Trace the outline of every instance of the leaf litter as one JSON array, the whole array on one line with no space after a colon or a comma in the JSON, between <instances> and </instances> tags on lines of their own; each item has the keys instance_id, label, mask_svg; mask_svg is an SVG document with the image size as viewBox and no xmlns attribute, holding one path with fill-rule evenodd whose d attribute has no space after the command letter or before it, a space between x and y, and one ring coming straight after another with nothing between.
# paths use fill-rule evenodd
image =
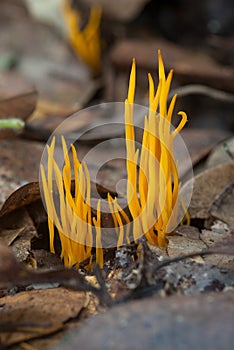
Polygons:
<instances>
[{"instance_id":1,"label":"leaf litter","mask_svg":"<svg viewBox=\"0 0 234 350\"><path fill-rule=\"evenodd\" d=\"M77 328L55 348L71 349L79 345L85 348L103 348L108 344L109 348L136 348L136 344L151 348L155 345L159 348L165 346L174 339L174 349L181 348L181 344L186 344L186 348L199 344L204 348L230 347L232 336L230 326L233 322L233 209L233 158L222 156L214 163L219 167L204 171L204 160L217 143L230 136L228 131L202 132L184 129L184 138L192 142L188 146L196 172L202 164L202 173L195 177L195 189L190 208L191 226L180 226L169 239L169 245L165 250L142 243L141 255L138 261L139 247L135 245L108 252L103 272L97 268L91 276L85 269L78 272L72 269L65 269L62 265L60 259L49 252L47 218L40 197L38 182L21 187L25 182L37 181L37 168L44 145L19 139L2 141L2 156L9 148L9 154L15 154L15 158L9 156L9 164L3 165L3 175L8 174L1 185L2 193L1 204L7 199L0 212L0 316L0 343L5 346L16 344L14 348L40 347L46 334L56 342L70 326ZM14 55L22 43L27 46L19 50L28 54L18 62L18 70L31 77L32 84L26 85L24 80L17 82L17 75L6 75L12 82L8 97L1 95L0 107L7 118L17 111L20 117L27 120L24 136L36 140L45 140L58 124L71 113L87 104L99 89L103 82L95 81L86 72L81 81L73 74L83 69L71 55L58 37L38 23L34 26L30 18L26 17L24 29L11 21L7 29L10 37L17 27L19 35L10 45L6 36L4 43ZM221 66L205 57L203 67L193 64L192 54L178 46L174 46L165 41L159 42L169 56L165 59L169 65L174 66L181 80L199 79L203 82L215 81L215 85L232 89L233 69L228 66L221 75ZM111 60L116 74L120 65L129 67L129 60L119 48L123 45L135 54L143 50L146 57L137 58L143 69L156 64L148 59L155 56L146 54L155 44L144 46L142 42L136 43L121 42L111 50ZM123 164L119 162L101 171L99 192L105 197L112 177L122 170ZM78 146L84 153L100 139L113 137L113 130L106 129L88 136ZM41 56L51 55L49 61L33 57L29 40L27 45L22 39L30 28L37 28L37 50ZM24 164L22 152L32 150L33 163L27 161L24 167L17 166L17 158ZM45 32L49 32L58 46L58 52L51 49L51 40L42 41ZM110 306L115 306L95 319L89 316L95 313L101 313ZM170 65L171 50L176 54L177 59ZM225 337L216 337L222 327L225 327ZM83 320L87 316L92 319L82 326ZM51 58L57 62L51 67ZM22 144L21 154L16 153ZM220 164L224 160L230 164ZM5 133L0 137L9 137ZM100 156L105 157L105 150ZM38 69L35 76L35 65ZM8 184L11 188L5 191ZM118 86L119 92L124 90Z\"/></svg>"}]
</instances>

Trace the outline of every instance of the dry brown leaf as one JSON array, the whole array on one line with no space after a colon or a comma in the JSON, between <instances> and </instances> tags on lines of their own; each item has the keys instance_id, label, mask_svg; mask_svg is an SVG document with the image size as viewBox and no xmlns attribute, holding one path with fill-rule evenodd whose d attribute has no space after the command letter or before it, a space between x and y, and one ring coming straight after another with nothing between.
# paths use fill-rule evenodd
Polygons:
<instances>
[{"instance_id":1,"label":"dry brown leaf","mask_svg":"<svg viewBox=\"0 0 234 350\"><path fill-rule=\"evenodd\" d=\"M221 193L216 196L209 209L210 214L215 218L224 222L230 227L228 228L234 228L234 182L230 183L232 184L227 185Z\"/></svg>"},{"instance_id":2,"label":"dry brown leaf","mask_svg":"<svg viewBox=\"0 0 234 350\"><path fill-rule=\"evenodd\" d=\"M0 118L16 117L24 120L28 118L33 111L36 105L37 97L37 93L33 85L23 78L14 73L8 72L1 72L0 75Z\"/></svg>"},{"instance_id":3,"label":"dry brown leaf","mask_svg":"<svg viewBox=\"0 0 234 350\"><path fill-rule=\"evenodd\" d=\"M179 236L169 236L168 239L168 244L167 251L169 256L172 257L182 256L186 254L192 254L190 253L200 252L207 247L206 246L200 239L191 239L187 237ZM189 231L189 227L188 225L188 229Z\"/></svg>"},{"instance_id":4,"label":"dry brown leaf","mask_svg":"<svg viewBox=\"0 0 234 350\"><path fill-rule=\"evenodd\" d=\"M213 149L206 162L206 165L208 168L213 167L221 163L224 163L229 162L234 160L234 137L231 138L223 142Z\"/></svg>"},{"instance_id":5,"label":"dry brown leaf","mask_svg":"<svg viewBox=\"0 0 234 350\"><path fill-rule=\"evenodd\" d=\"M227 138L232 134L229 131L212 129L203 129L189 128L181 131L180 135L183 139L191 157L192 163L194 168L195 166L202 162L205 158L218 143ZM183 169L182 174L184 175L188 169L188 163L182 159L180 161L180 166ZM196 168L193 170L196 171ZM230 161L230 159L226 161Z\"/></svg>"},{"instance_id":6,"label":"dry brown leaf","mask_svg":"<svg viewBox=\"0 0 234 350\"><path fill-rule=\"evenodd\" d=\"M26 182L38 180L39 170L39 165L41 157L44 147L42 144L30 141L19 140L15 139L9 140L0 140L0 165L1 163L0 172L0 207L10 194Z\"/></svg>"},{"instance_id":7,"label":"dry brown leaf","mask_svg":"<svg viewBox=\"0 0 234 350\"><path fill-rule=\"evenodd\" d=\"M40 184L39 182L32 182L22 186L10 195L5 202L2 207L0 211L0 219L10 213L23 207L30 206L34 203L39 202L41 203ZM113 197L117 196L117 193L109 189L108 189L101 185L91 182L91 192L94 196L97 192L101 198L106 198L109 192ZM72 186L71 190L73 193L74 187L74 179L71 185Z\"/></svg>"},{"instance_id":8,"label":"dry brown leaf","mask_svg":"<svg viewBox=\"0 0 234 350\"><path fill-rule=\"evenodd\" d=\"M2 234L2 241L7 244L12 241L14 241L12 245L20 258L20 261L24 261L23 256L26 258L33 257L31 254L31 249L44 249L49 250L49 237L47 221L47 214L42 203L40 191L40 187L38 182L34 182L23 186L14 192L5 202L0 212L0 238ZM106 198L109 192L113 197L117 196L117 193L107 189L101 185L91 182L91 195L97 196L97 192L101 198ZM105 200L101 200L101 207L104 212L102 214L102 223L104 227L113 227L113 219L111 215L108 211L109 207ZM92 197L91 202L93 215L96 215L97 199ZM109 243L112 248L113 246L113 238L116 243L116 234L112 239L105 234L104 237ZM120 199L120 202L126 205L126 201ZM39 238L32 243L32 238L36 238L35 237ZM72 181L72 192L74 187L74 181ZM56 253L60 253L57 249ZM17 239L14 238L18 235ZM19 231L22 233L19 235ZM110 254L113 254L112 250Z\"/></svg>"},{"instance_id":9,"label":"dry brown leaf","mask_svg":"<svg viewBox=\"0 0 234 350\"><path fill-rule=\"evenodd\" d=\"M63 79L63 77L55 79L46 77L43 81L37 83L36 85L40 93L40 97L35 111L28 122L23 134L27 137L39 140L47 141L51 134L68 116L77 112L87 104L100 87L100 81L96 81L90 80L82 82L69 80ZM79 124L78 117L76 125L77 126L71 125L71 122L66 124L76 130L83 126ZM65 131L65 125L64 127L64 133Z\"/></svg>"},{"instance_id":10,"label":"dry brown leaf","mask_svg":"<svg viewBox=\"0 0 234 350\"><path fill-rule=\"evenodd\" d=\"M5 243L8 246L10 246L24 230L24 227L19 227L21 228L13 229L2 229L0 232L0 241L1 243Z\"/></svg>"},{"instance_id":11,"label":"dry brown leaf","mask_svg":"<svg viewBox=\"0 0 234 350\"><path fill-rule=\"evenodd\" d=\"M10 195L5 202L0 212L0 217L3 217L12 212L26 206L31 204L41 199L40 191L39 182L32 182L21 187Z\"/></svg>"},{"instance_id":12,"label":"dry brown leaf","mask_svg":"<svg viewBox=\"0 0 234 350\"><path fill-rule=\"evenodd\" d=\"M173 258L174 257L181 256L197 252L200 252L201 250L206 248L206 246L200 239L200 233L198 228L196 227L186 225L182 225L178 227L176 231L176 235L169 235L168 238L168 246L166 249L169 257ZM199 257L194 258L198 260L202 259L200 257Z\"/></svg>"},{"instance_id":13,"label":"dry brown leaf","mask_svg":"<svg viewBox=\"0 0 234 350\"><path fill-rule=\"evenodd\" d=\"M39 290L22 292L12 296L1 297L0 319L0 343L2 346L6 346L34 338L38 338L57 331L62 328L65 322L70 319L77 317L80 311L84 307L85 299L85 292L79 292L69 291L63 288L57 288L55 289ZM2 327L5 331L1 331Z\"/></svg>"},{"instance_id":14,"label":"dry brown leaf","mask_svg":"<svg viewBox=\"0 0 234 350\"><path fill-rule=\"evenodd\" d=\"M212 248L221 247L221 249L226 247L231 247L229 248L233 250L234 253L234 247L233 245L233 249L231 245L233 241L233 234L228 230L224 230L221 232L216 231L213 227L212 230L205 230L207 229L202 230L200 237L202 241L206 244L206 246L212 249ZM228 255L212 254L214 255L204 256L204 258L205 262L210 263L217 266L227 268L233 270L234 270L234 259L233 255Z\"/></svg>"},{"instance_id":15,"label":"dry brown leaf","mask_svg":"<svg viewBox=\"0 0 234 350\"><path fill-rule=\"evenodd\" d=\"M123 67L129 67L129 63L133 57L135 57L138 65L140 67L150 71L155 70L156 64L156 51L159 47L163 54L167 70L173 67L177 77L185 79L190 83L194 82L207 83L211 84L219 89L227 89L233 92L234 73L234 69L222 65L218 63L212 58L202 51L187 49L161 38L144 40L136 39L125 39L118 42L113 48L111 54L111 59L116 66Z\"/></svg>"},{"instance_id":16,"label":"dry brown leaf","mask_svg":"<svg viewBox=\"0 0 234 350\"><path fill-rule=\"evenodd\" d=\"M10 248L0 243L0 288L19 286L25 286L33 284L37 284L44 285L48 283L57 283L69 289L79 291L91 292L97 296L102 305L110 305L112 301L109 294L106 289L102 275L98 266L94 266L94 272L100 285L100 289L95 287L87 281L83 275L73 269L62 268L36 271L30 268L30 269L19 263Z\"/></svg>"},{"instance_id":17,"label":"dry brown leaf","mask_svg":"<svg viewBox=\"0 0 234 350\"><path fill-rule=\"evenodd\" d=\"M234 162L228 163L221 164L214 168L209 169L194 177L194 185L193 192L191 200L189 207L189 213L192 218L206 219L210 218L209 209L211 204L217 195L223 190L225 186L229 185L234 179ZM187 195L187 189L189 189L188 193L190 193L191 179L183 187L181 193L185 199Z\"/></svg>"},{"instance_id":18,"label":"dry brown leaf","mask_svg":"<svg viewBox=\"0 0 234 350\"><path fill-rule=\"evenodd\" d=\"M31 248L31 239L37 237L37 231L33 222L26 209L21 207L18 211L14 211L10 216L10 214L4 218L0 220L0 242L10 245L12 248L19 262L25 262L33 257L30 252Z\"/></svg>"}]
</instances>

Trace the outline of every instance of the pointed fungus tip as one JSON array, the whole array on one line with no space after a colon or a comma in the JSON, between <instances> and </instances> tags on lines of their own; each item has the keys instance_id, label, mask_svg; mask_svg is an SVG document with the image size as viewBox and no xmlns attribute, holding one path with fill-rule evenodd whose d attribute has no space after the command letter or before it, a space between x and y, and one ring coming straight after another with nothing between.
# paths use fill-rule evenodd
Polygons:
<instances>
[{"instance_id":1,"label":"pointed fungus tip","mask_svg":"<svg viewBox=\"0 0 234 350\"><path fill-rule=\"evenodd\" d=\"M113 221L117 234L119 247L123 242L129 242L129 231L125 230L123 222L128 223L132 220L133 239L138 239L140 234L144 233L151 244L166 246L167 225L178 202L178 175L174 158L173 140L175 135L182 129L187 121L187 116L185 112L180 111L181 120L177 128L171 133L169 128L165 128L165 122L171 119L176 98L174 97L168 108L167 101L173 70L166 78L161 51L158 49L158 57L159 79L157 89L154 88L154 82L150 72L148 76L150 101L149 105L151 113L145 117L145 127L143 131L143 147L140 153L135 147L135 140L132 105L134 102L136 82L136 61L133 57L129 83L128 95L125 101L126 167L128 180L127 185L128 214L119 204L117 198L113 199L109 193L107 196ZM79 162L75 146L71 145L72 155L71 160L66 159L67 145L62 135L62 142L65 160L64 169L59 169L54 158L55 135L47 146L48 156L48 169L47 178L42 164L40 165L42 177L42 185L46 202L48 215L48 223L50 234L50 244L53 248L54 233L53 226L49 217L57 218L53 224L57 226L62 248L62 258L67 266L78 265L85 259L92 259L92 247L85 245L87 241L91 242L96 241L96 252L97 262L102 267L104 263L104 257L102 245L102 231L101 224L102 216L100 199L96 208L96 218L93 214L90 202L90 177L88 167ZM53 193L50 189L52 185L52 171L56 176L55 186L58 190L60 198L60 212L56 212L56 207L54 203ZM71 192L70 186L71 182L71 165L74 169L75 194ZM157 161L157 166L153 163L152 156ZM137 167L139 158L140 169Z\"/></svg>"}]
</instances>

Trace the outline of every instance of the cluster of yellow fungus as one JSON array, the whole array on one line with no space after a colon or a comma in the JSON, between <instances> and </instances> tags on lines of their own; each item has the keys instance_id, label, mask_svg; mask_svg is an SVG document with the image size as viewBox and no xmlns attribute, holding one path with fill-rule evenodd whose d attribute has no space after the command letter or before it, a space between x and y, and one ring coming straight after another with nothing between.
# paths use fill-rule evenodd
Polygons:
<instances>
[{"instance_id":1,"label":"cluster of yellow fungus","mask_svg":"<svg viewBox=\"0 0 234 350\"><path fill-rule=\"evenodd\" d=\"M136 68L135 61L133 61L129 84L128 96L125 102L125 124L127 187L127 202L131 218L120 206L117 198L112 198L109 193L107 198L117 238L117 248L126 243L131 243L130 235L136 243L138 238L144 234L150 243L161 246L165 246L167 242L166 237L170 227L175 226L177 222L178 201L180 184L179 185L177 165L174 158L174 139L186 123L187 119L185 112L179 112L182 118L177 128L172 131L171 126L171 119L176 100L176 94L167 108L167 102L173 71L166 77L162 58L159 50L158 54L159 74L159 83L155 92L153 79L149 73L149 111L144 120L144 127L141 150L136 149L134 125L134 100L136 81ZM71 144L71 160L64 138L62 140L64 159L64 165L61 172L54 158L55 137L53 138L50 146L47 145L48 158L47 173L41 164L41 177L45 203L48 215L48 221L50 236L50 249L54 253L54 224L57 228L61 244L61 256L66 266L72 266L90 258L91 265L92 247L96 246L96 261L102 268L104 261L102 243L102 224L101 201L97 202L96 214L92 216L91 203L90 176L86 164L79 162L75 148ZM55 188L58 194L59 202L59 213L54 202L54 196ZM71 190L72 168L74 172L75 189L73 194Z\"/></svg>"},{"instance_id":2,"label":"cluster of yellow fungus","mask_svg":"<svg viewBox=\"0 0 234 350\"><path fill-rule=\"evenodd\" d=\"M96 228L96 260L99 265L103 267L103 254L101 242L101 233L100 229L101 225L100 200L98 203L97 210L97 218L92 218L90 201L91 194L90 177L89 172L85 163L81 164L78 159L75 147L71 144L72 155L72 159L74 174L74 193L73 197L71 192L72 184L72 168L65 140L62 136L62 142L64 158L64 165L61 172L54 158L55 138L54 136L50 146L47 145L48 158L47 171L47 177L42 163L40 168L42 185L44 194L44 198L48 216L48 223L50 238L50 251L55 254L54 243L54 225L57 228L61 245L61 258L66 266L70 267L83 261L90 258L91 265L91 252L93 244L92 221ZM55 194L59 200L59 213L56 207Z\"/></svg>"},{"instance_id":3,"label":"cluster of yellow fungus","mask_svg":"<svg viewBox=\"0 0 234 350\"><path fill-rule=\"evenodd\" d=\"M100 6L95 6L91 7L90 16L86 25L82 30L81 17L78 11L72 8L69 0L65 0L63 10L69 40L73 49L77 56L90 66L94 74L98 74L100 72L101 64L101 51L100 34L101 10Z\"/></svg>"},{"instance_id":4,"label":"cluster of yellow fungus","mask_svg":"<svg viewBox=\"0 0 234 350\"><path fill-rule=\"evenodd\" d=\"M135 59L133 63L130 77L129 86L128 97L125 102L125 112L127 173L128 183L127 194L129 207L134 223L134 236L135 240L144 232L148 241L153 244L164 246L166 245L166 233L168 233L169 226L174 227L177 219L179 185L177 168L174 158L174 139L184 126L187 120L185 112L177 113L183 117L178 127L173 131L171 129L171 121L176 99L175 94L167 108L167 101L173 74L172 69L166 78L162 57L160 51L158 52L159 78L159 82L156 92L152 76L148 74L149 86L149 112L144 121L144 129L142 141L142 146L139 163L139 168L137 167L139 155L139 149L135 150L134 122L133 121L134 100L136 81L136 70Z\"/></svg>"}]
</instances>

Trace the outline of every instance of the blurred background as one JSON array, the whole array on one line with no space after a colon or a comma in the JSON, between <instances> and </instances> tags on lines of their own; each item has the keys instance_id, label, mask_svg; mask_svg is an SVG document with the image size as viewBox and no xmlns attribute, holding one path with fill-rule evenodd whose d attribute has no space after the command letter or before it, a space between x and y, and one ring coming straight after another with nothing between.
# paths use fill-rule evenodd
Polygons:
<instances>
[{"instance_id":1,"label":"blurred background","mask_svg":"<svg viewBox=\"0 0 234 350\"><path fill-rule=\"evenodd\" d=\"M173 92L178 92L177 111L183 108L188 114L189 121L187 128L213 129L233 132L234 128L233 106L234 102L234 3L230 0L206 0L202 1L184 0L120 0L116 1L102 0L49 0L45 1L23 0L0 0L0 100L0 117L19 113L19 105L22 111L20 117L26 120L26 129L24 133L28 138L46 141L50 134L62 120L74 112L90 105L105 101L122 101L126 98L131 61L134 56L137 61L137 90L136 103L147 104L147 73L152 72L157 82L157 49L161 50L167 71L174 68ZM14 109L4 108L3 101L7 98L14 99Z\"/></svg>"}]
</instances>

